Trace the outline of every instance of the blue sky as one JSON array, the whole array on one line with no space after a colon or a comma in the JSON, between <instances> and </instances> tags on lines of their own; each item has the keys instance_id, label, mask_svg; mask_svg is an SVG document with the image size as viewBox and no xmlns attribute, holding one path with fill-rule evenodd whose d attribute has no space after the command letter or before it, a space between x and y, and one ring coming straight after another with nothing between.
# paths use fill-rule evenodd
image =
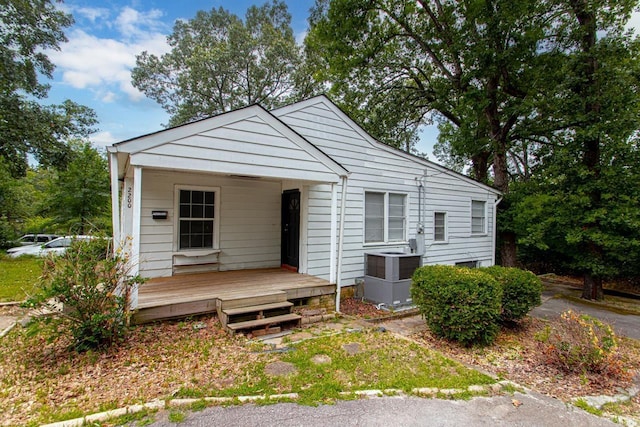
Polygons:
<instances>
[{"instance_id":1,"label":"blue sky","mask_svg":"<svg viewBox=\"0 0 640 427\"><path fill-rule=\"evenodd\" d=\"M48 102L60 103L67 98L94 109L99 117L98 131L90 137L95 146L102 147L123 140L162 129L163 124L168 123L168 115L153 101L147 98L131 85L130 70L135 64L135 56L145 50L159 55L168 51L166 36L170 34L176 19L192 19L198 10L208 10L222 6L241 17L252 4L262 5L265 1L249 0L188 0L184 1L144 0L121 1L117 0L66 0L60 7L74 16L76 23L65 31L69 41L61 45L60 51L52 51L47 53L56 65ZM307 18L315 0L287 0L292 19L292 26L297 40L302 42L308 27ZM429 153L436 136L436 130L425 132L418 149Z\"/></svg>"},{"instance_id":2,"label":"blue sky","mask_svg":"<svg viewBox=\"0 0 640 427\"><path fill-rule=\"evenodd\" d=\"M159 55L168 51L166 36L171 33L175 21L179 19L192 19L198 10L208 10L222 6L243 17L248 7L257 2L240 0L228 1L205 1L201 0L169 1L70 0L62 3L61 8L73 15L76 23L65 31L69 41L61 46L60 51L47 52L56 66L48 101L56 103L69 99L92 108L98 113L99 131L91 137L96 146L102 146L161 129L168 120L168 115L153 101L147 98L131 85L130 69L135 65L135 56L145 50ZM308 10L313 4L313 0L289 1L292 15L292 25L297 35L303 38L307 25Z\"/></svg>"},{"instance_id":3,"label":"blue sky","mask_svg":"<svg viewBox=\"0 0 640 427\"><path fill-rule=\"evenodd\" d=\"M171 33L175 20L193 18L198 10L208 10L222 6L243 18L247 9L252 4L262 4L267 0L186 0L182 1L158 0L66 0L60 7L74 16L76 23L65 31L70 42L61 45L60 51L49 51L48 55L57 67L51 85L48 103L60 103L67 98L93 108L99 117L98 132L90 137L95 146L102 147L123 140L162 129L162 125L168 122L168 115L153 101L147 98L131 85L130 70L135 64L135 56L145 50L159 55L168 51L166 36ZM292 25L297 40L302 41L308 28L307 18L315 0L286 0L292 17ZM426 128L417 147L419 151L428 153L431 160L435 160L431 152L438 131L432 126ZM636 28L640 27L640 14L635 12L629 25Z\"/></svg>"}]
</instances>

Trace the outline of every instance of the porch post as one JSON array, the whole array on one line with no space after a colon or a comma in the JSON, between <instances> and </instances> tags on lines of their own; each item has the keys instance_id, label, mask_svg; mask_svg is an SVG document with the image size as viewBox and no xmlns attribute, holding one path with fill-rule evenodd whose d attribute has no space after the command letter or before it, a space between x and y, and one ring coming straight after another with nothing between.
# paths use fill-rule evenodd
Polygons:
<instances>
[{"instance_id":1,"label":"porch post","mask_svg":"<svg viewBox=\"0 0 640 427\"><path fill-rule=\"evenodd\" d=\"M329 278L330 283L335 284L336 282L336 276L337 232L337 187L335 183L331 183L331 201L330 234L330 259L329 263L330 267Z\"/></svg>"},{"instance_id":2,"label":"porch post","mask_svg":"<svg viewBox=\"0 0 640 427\"><path fill-rule=\"evenodd\" d=\"M139 273L140 255L140 236L141 216L142 170L142 166L134 166L133 183L133 189L132 202L133 208L131 238L132 236L130 259L132 263L130 273L135 276ZM137 308L138 298L138 289L137 285L131 290L131 309Z\"/></svg>"},{"instance_id":3,"label":"porch post","mask_svg":"<svg viewBox=\"0 0 640 427\"><path fill-rule=\"evenodd\" d=\"M120 215L119 192L118 167L117 152L109 152L110 167L111 189L112 226L113 228L113 249L114 251L121 246L122 237L120 233Z\"/></svg>"},{"instance_id":4,"label":"porch post","mask_svg":"<svg viewBox=\"0 0 640 427\"><path fill-rule=\"evenodd\" d=\"M342 280L342 263L344 243L344 229L347 194L347 176L342 176L341 200L340 213L339 245L338 249L337 270L336 293L336 312L340 313L341 284Z\"/></svg>"}]
</instances>

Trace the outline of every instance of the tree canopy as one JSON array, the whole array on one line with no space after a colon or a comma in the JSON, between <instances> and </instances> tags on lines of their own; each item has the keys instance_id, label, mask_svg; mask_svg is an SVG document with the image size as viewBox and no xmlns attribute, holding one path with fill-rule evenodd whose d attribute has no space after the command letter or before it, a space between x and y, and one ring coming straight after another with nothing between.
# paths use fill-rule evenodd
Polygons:
<instances>
[{"instance_id":1,"label":"tree canopy","mask_svg":"<svg viewBox=\"0 0 640 427\"><path fill-rule=\"evenodd\" d=\"M542 246L553 243L566 257L573 270L585 274L585 281L601 288L601 278L621 272L613 260L640 240L640 233L627 209L640 201L632 190L617 191L611 185L617 179L635 186L634 161L637 149L634 136L639 126L638 94L638 41L623 29L636 2L600 0L460 0L317 0L305 46L316 57L317 73L345 109L382 141L409 151L421 124L439 122L440 138L437 151L443 160L459 169L471 164L471 175L502 190L507 197L502 205L501 232L503 263L514 265L516 237L529 244L535 235ZM524 193L510 195L514 182L531 180L536 183L528 202L540 209L527 212L560 217L553 227L540 231L541 224L550 224L549 218L521 214ZM614 212L628 219L625 225L612 226ZM622 233L634 231L628 245L620 245ZM547 203L563 204L554 210Z\"/></svg>"},{"instance_id":2,"label":"tree canopy","mask_svg":"<svg viewBox=\"0 0 640 427\"><path fill-rule=\"evenodd\" d=\"M299 96L297 88L303 88L300 82L306 80L297 71L303 65L300 49L296 44L291 25L291 17L284 2L275 0L262 6L251 6L247 11L244 21L222 7L208 11L199 11L193 19L186 21L178 21L168 39L172 51L159 57L145 51L138 55L132 74L133 85L162 106L171 115L169 125L177 125L249 105L259 103L268 108L282 104Z\"/></svg>"},{"instance_id":3,"label":"tree canopy","mask_svg":"<svg viewBox=\"0 0 640 427\"><path fill-rule=\"evenodd\" d=\"M70 151L66 143L67 138L88 136L93 130L96 120L94 112L90 109L67 100L61 105L41 105L39 101L47 96L49 86L41 82L39 77L51 78L55 67L43 51L47 49L59 49L59 44L66 41L63 30L74 22L72 17L56 8L51 0L11 0L0 3L0 156L5 159L12 176L25 176L27 168L27 155L33 155L40 164L60 166L66 164Z\"/></svg>"}]
</instances>

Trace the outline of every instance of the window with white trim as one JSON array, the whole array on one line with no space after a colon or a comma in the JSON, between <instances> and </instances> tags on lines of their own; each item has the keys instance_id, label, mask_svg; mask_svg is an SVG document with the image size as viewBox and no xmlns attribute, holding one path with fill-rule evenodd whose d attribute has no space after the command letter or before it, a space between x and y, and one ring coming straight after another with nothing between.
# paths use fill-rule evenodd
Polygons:
<instances>
[{"instance_id":1,"label":"window with white trim","mask_svg":"<svg viewBox=\"0 0 640 427\"><path fill-rule=\"evenodd\" d=\"M434 241L439 242L444 242L447 240L446 231L446 212L434 212Z\"/></svg>"},{"instance_id":2,"label":"window with white trim","mask_svg":"<svg viewBox=\"0 0 640 427\"><path fill-rule=\"evenodd\" d=\"M481 201L473 200L471 208L471 230L472 234L486 234L486 201Z\"/></svg>"},{"instance_id":3,"label":"window with white trim","mask_svg":"<svg viewBox=\"0 0 640 427\"><path fill-rule=\"evenodd\" d=\"M406 241L406 227L407 221L406 214L407 210L406 205L407 195L403 194L383 192L371 192L367 191L365 194L365 208L364 243L380 243L401 242Z\"/></svg>"},{"instance_id":4,"label":"window with white trim","mask_svg":"<svg viewBox=\"0 0 640 427\"><path fill-rule=\"evenodd\" d=\"M179 199L178 212L178 249L181 250L215 248L217 239L215 235L215 214L216 192L212 191L189 189L178 189L178 195Z\"/></svg>"}]
</instances>

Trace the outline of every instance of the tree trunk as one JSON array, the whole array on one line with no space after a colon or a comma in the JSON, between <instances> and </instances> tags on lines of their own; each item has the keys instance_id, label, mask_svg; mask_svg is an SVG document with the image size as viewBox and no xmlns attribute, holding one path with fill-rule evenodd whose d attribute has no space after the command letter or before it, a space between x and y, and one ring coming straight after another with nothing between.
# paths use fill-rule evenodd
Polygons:
<instances>
[{"instance_id":1,"label":"tree trunk","mask_svg":"<svg viewBox=\"0 0 640 427\"><path fill-rule=\"evenodd\" d=\"M507 267L517 267L517 256L516 235L513 231L501 231L500 234L500 239L501 243L500 248L500 265Z\"/></svg>"},{"instance_id":2,"label":"tree trunk","mask_svg":"<svg viewBox=\"0 0 640 427\"><path fill-rule=\"evenodd\" d=\"M589 3L582 0L569 0L581 31L580 44L581 50L584 54L581 66L585 79L578 83L574 90L584 101L585 127L591 131L582 136L581 146L582 152L582 162L589 173L582 181L581 186L592 186L588 193L590 201L590 208L593 212L600 208L602 195L600 189L592 182L600 179L601 165L601 159L600 136L592 130L600 123L600 92L597 74L598 66L598 60L595 52L597 27L595 10L589 8ZM587 267L584 276L583 298L599 300L603 299L602 278L593 275L594 270L603 264L604 250L602 246L593 240L589 232L593 230L598 231L601 226L600 221L596 219L582 225L586 238L588 264L592 267Z\"/></svg>"},{"instance_id":3,"label":"tree trunk","mask_svg":"<svg viewBox=\"0 0 640 427\"><path fill-rule=\"evenodd\" d=\"M604 300L604 295L602 283L602 278L594 276L590 274L585 274L584 277L582 297L583 299L594 300Z\"/></svg>"}]
</instances>

